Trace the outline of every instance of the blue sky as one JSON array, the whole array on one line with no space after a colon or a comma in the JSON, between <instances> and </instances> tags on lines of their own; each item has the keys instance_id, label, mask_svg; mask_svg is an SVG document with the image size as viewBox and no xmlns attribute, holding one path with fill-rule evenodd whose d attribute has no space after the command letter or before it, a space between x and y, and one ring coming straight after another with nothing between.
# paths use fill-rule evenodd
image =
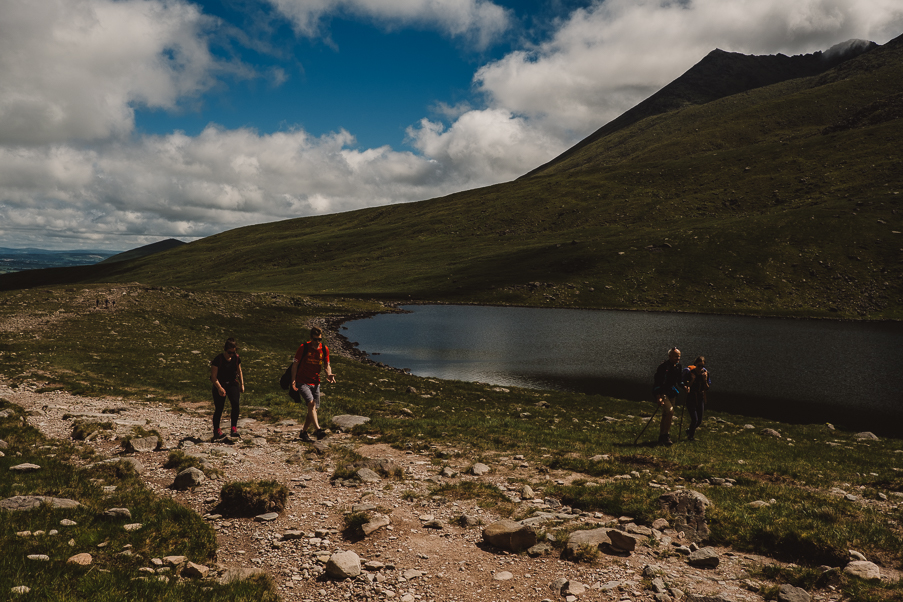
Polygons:
<instances>
[{"instance_id":1,"label":"blue sky","mask_svg":"<svg viewBox=\"0 0 903 602\"><path fill-rule=\"evenodd\" d=\"M172 237L187 241L244 225L426 199L515 178L549 160L681 74L715 48L748 54L809 53L855 38L884 43L903 32L903 5L897 0L567 0L545 2L501 0L44 0L0 0L0 246L60 249L99 248L122 250Z\"/></svg>"}]
</instances>

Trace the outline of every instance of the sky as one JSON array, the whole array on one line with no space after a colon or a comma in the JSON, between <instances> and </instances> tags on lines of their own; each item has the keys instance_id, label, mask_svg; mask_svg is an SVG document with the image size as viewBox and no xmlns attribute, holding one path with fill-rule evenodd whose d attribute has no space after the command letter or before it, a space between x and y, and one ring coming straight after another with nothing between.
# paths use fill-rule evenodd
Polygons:
<instances>
[{"instance_id":1,"label":"sky","mask_svg":"<svg viewBox=\"0 0 903 602\"><path fill-rule=\"evenodd\" d=\"M297 0L0 0L0 247L126 250L168 238L190 241L241 226L419 200L515 179L554 157L679 76L715 48L747 54L808 54L854 38L883 43L903 33L903 2L896 0Z\"/></svg>"}]
</instances>

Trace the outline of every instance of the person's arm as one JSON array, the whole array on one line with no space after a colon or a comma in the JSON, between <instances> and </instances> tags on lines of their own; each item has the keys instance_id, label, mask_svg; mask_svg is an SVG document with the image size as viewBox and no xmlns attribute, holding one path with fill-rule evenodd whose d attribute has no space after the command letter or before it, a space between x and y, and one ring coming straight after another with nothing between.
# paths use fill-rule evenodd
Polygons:
<instances>
[{"instance_id":1,"label":"person's arm","mask_svg":"<svg viewBox=\"0 0 903 602\"><path fill-rule=\"evenodd\" d=\"M291 385L293 390L297 391L298 389L296 382L296 378L299 365L297 358L296 357L293 361L291 369Z\"/></svg>"},{"instance_id":2,"label":"person's arm","mask_svg":"<svg viewBox=\"0 0 903 602\"><path fill-rule=\"evenodd\" d=\"M211 370L210 379L214 386L219 389L220 395L225 396L225 390L219 382L217 378L218 372L218 368L216 364L212 362L211 366Z\"/></svg>"},{"instance_id":3,"label":"person's arm","mask_svg":"<svg viewBox=\"0 0 903 602\"><path fill-rule=\"evenodd\" d=\"M323 349L325 368L327 382L332 383L336 382L335 376L332 372L330 362L329 351L324 343Z\"/></svg>"}]
</instances>

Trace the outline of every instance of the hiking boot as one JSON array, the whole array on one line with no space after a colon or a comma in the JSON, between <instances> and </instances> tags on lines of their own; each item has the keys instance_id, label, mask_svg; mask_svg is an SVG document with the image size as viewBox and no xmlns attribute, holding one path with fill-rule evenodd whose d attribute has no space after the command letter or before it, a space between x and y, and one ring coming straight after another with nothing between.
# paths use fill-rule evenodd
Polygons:
<instances>
[{"instance_id":1,"label":"hiking boot","mask_svg":"<svg viewBox=\"0 0 903 602\"><path fill-rule=\"evenodd\" d=\"M213 440L221 439L221 438L225 437L225 435L222 431L221 429L216 429L213 436Z\"/></svg>"},{"instance_id":2,"label":"hiking boot","mask_svg":"<svg viewBox=\"0 0 903 602\"><path fill-rule=\"evenodd\" d=\"M230 436L234 438L241 438L241 436L235 426L234 425L231 429Z\"/></svg>"},{"instance_id":3,"label":"hiking boot","mask_svg":"<svg viewBox=\"0 0 903 602\"><path fill-rule=\"evenodd\" d=\"M299 435L299 439L304 442L313 442L313 440L310 436L307 431L303 430L302 430Z\"/></svg>"},{"instance_id":4,"label":"hiking boot","mask_svg":"<svg viewBox=\"0 0 903 602\"><path fill-rule=\"evenodd\" d=\"M327 434L325 430L321 428L319 429L318 429L314 432L314 436L319 440L326 438Z\"/></svg>"},{"instance_id":5,"label":"hiking boot","mask_svg":"<svg viewBox=\"0 0 903 602\"><path fill-rule=\"evenodd\" d=\"M658 441L659 445L669 446L673 445L673 441L671 439L669 434L664 434L660 436Z\"/></svg>"},{"instance_id":6,"label":"hiking boot","mask_svg":"<svg viewBox=\"0 0 903 602\"><path fill-rule=\"evenodd\" d=\"M686 432L687 440L690 441L695 441L695 432L689 429L688 428Z\"/></svg>"}]
</instances>

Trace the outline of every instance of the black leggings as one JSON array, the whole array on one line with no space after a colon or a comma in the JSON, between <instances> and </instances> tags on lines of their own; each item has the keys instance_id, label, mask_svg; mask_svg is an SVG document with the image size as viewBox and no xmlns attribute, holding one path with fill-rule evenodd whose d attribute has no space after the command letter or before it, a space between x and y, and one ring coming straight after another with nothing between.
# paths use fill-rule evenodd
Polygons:
<instances>
[{"instance_id":1,"label":"black leggings","mask_svg":"<svg viewBox=\"0 0 903 602\"><path fill-rule=\"evenodd\" d=\"M214 431L220 428L220 421L224 410L226 397L228 397L231 405L231 411L230 418L232 427L236 427L238 419L239 413L240 387L235 383L223 384L226 396L219 395L217 386L213 385L212 390L214 406L215 408L213 416L213 427Z\"/></svg>"},{"instance_id":2,"label":"black leggings","mask_svg":"<svg viewBox=\"0 0 903 602\"><path fill-rule=\"evenodd\" d=\"M703 392L697 392L691 391L687 396L686 403L690 418L689 432L691 436L701 424L705 408L705 396Z\"/></svg>"}]
</instances>

